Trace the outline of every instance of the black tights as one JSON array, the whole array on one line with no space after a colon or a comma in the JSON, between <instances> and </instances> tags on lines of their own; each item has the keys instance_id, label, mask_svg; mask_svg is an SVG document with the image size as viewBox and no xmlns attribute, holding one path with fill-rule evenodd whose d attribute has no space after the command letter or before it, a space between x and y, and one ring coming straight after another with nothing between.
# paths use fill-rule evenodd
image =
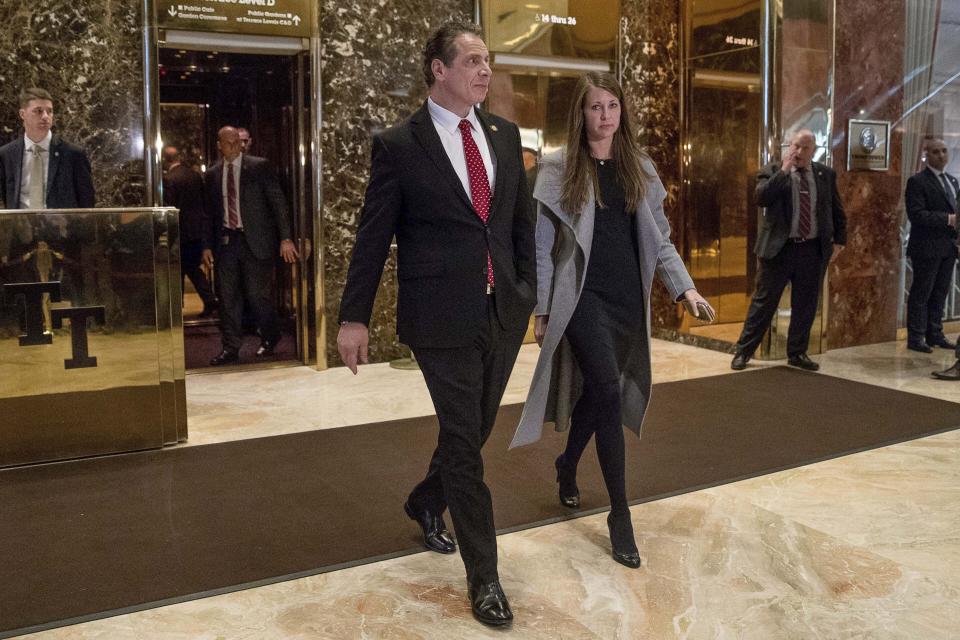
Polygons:
<instances>
[{"instance_id":1,"label":"black tights","mask_svg":"<svg viewBox=\"0 0 960 640\"><path fill-rule=\"evenodd\" d=\"M570 471L574 471L591 437L595 435L598 457L614 516L621 517L629 513L625 485L625 446L621 415L620 392L620 373L637 341L645 339L643 317L635 318L641 331L632 331L609 316L601 301L585 290L565 332L583 378L583 391L574 408L566 447L563 457L563 466Z\"/></svg>"}]
</instances>

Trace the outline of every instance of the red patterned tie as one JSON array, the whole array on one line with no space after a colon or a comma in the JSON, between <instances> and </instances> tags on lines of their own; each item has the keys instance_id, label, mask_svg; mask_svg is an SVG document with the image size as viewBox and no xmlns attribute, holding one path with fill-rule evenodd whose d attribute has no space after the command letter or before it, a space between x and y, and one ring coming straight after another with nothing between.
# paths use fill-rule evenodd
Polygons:
<instances>
[{"instance_id":1,"label":"red patterned tie","mask_svg":"<svg viewBox=\"0 0 960 640\"><path fill-rule=\"evenodd\" d=\"M798 235L800 239L806 239L810 236L812 222L811 213L811 203L809 185L808 183L806 169L798 168L799 178L799 202Z\"/></svg>"},{"instance_id":2,"label":"red patterned tie","mask_svg":"<svg viewBox=\"0 0 960 640\"><path fill-rule=\"evenodd\" d=\"M227 182L228 223L228 229L237 229L239 226L239 218L237 204L236 183L234 173L233 163L228 163Z\"/></svg>"},{"instance_id":3,"label":"red patterned tie","mask_svg":"<svg viewBox=\"0 0 960 640\"><path fill-rule=\"evenodd\" d=\"M484 163L477 145L472 135L471 124L468 120L462 119L459 124L464 150L468 173L471 199L474 209L481 221L486 225L488 221L491 195L489 182ZM487 277L488 291L492 290L494 283L492 260L488 250L487 259Z\"/></svg>"}]
</instances>

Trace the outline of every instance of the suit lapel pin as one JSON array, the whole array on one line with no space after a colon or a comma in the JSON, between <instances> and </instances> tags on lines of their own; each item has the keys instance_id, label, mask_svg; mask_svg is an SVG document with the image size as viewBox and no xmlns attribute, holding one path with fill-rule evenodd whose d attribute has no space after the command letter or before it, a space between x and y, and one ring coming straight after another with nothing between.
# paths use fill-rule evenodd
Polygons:
<instances>
[{"instance_id":1,"label":"suit lapel pin","mask_svg":"<svg viewBox=\"0 0 960 640\"><path fill-rule=\"evenodd\" d=\"M490 130L493 132L499 131L498 130L496 126L497 125L490 125Z\"/></svg>"}]
</instances>

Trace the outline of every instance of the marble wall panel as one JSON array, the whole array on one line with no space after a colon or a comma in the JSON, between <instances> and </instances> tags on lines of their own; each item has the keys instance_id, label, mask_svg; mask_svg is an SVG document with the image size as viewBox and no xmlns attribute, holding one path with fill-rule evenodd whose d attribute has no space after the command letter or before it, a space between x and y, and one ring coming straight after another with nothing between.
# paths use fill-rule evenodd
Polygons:
<instances>
[{"instance_id":1,"label":"marble wall panel","mask_svg":"<svg viewBox=\"0 0 960 640\"><path fill-rule=\"evenodd\" d=\"M679 206L680 184L679 170L681 65L680 30L680 2L676 0L621 0L621 11L624 32L622 40L623 80L624 88L643 143L656 164L658 172L668 194L665 209L676 239L676 230L680 229L682 218ZM652 323L654 328L663 331L677 328L680 323L679 309L661 284L655 284L651 303Z\"/></svg>"},{"instance_id":2,"label":"marble wall panel","mask_svg":"<svg viewBox=\"0 0 960 640\"><path fill-rule=\"evenodd\" d=\"M98 206L131 206L144 204L143 115L142 13L140 0L36 0L27 3L16 0L0 0L0 126L0 144L5 144L22 133L18 112L18 94L24 86L42 86L55 97L55 131L65 139L86 149L92 164Z\"/></svg>"},{"instance_id":3,"label":"marble wall panel","mask_svg":"<svg viewBox=\"0 0 960 640\"><path fill-rule=\"evenodd\" d=\"M379 0L358 0L348 3L325 0L321 3L322 88L323 212L325 264L325 312L328 324L327 353L329 366L341 365L336 349L337 317L369 172L371 140L374 133L398 123L415 111L426 97L426 89L420 68L420 51L431 31L445 21L453 19L470 20L473 16L473 0L426 0L419 2L383 2ZM381 284L370 325L370 361L386 361L409 353L398 343L395 330L396 284L396 255L392 251Z\"/></svg>"},{"instance_id":4,"label":"marble wall panel","mask_svg":"<svg viewBox=\"0 0 960 640\"><path fill-rule=\"evenodd\" d=\"M829 296L827 346L831 349L895 340L896 332L900 259L901 131L893 130L890 145L891 170L884 172L846 172L847 122L851 117L896 122L902 114L905 17L903 0L836 0L835 100L832 148L839 189L845 205L848 221L848 245L829 268ZM863 18L869 14L869 28L865 28Z\"/></svg>"}]
</instances>

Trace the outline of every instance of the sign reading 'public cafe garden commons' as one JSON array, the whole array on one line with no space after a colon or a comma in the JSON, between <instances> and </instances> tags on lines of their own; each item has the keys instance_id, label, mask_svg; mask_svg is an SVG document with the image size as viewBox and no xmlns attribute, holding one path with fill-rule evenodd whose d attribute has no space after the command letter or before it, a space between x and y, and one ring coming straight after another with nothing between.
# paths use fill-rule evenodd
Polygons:
<instances>
[{"instance_id":1,"label":"sign reading 'public cafe garden commons'","mask_svg":"<svg viewBox=\"0 0 960 640\"><path fill-rule=\"evenodd\" d=\"M157 7L158 26L162 28L295 37L310 37L310 0L189 0L183 1L159 0Z\"/></svg>"}]
</instances>

